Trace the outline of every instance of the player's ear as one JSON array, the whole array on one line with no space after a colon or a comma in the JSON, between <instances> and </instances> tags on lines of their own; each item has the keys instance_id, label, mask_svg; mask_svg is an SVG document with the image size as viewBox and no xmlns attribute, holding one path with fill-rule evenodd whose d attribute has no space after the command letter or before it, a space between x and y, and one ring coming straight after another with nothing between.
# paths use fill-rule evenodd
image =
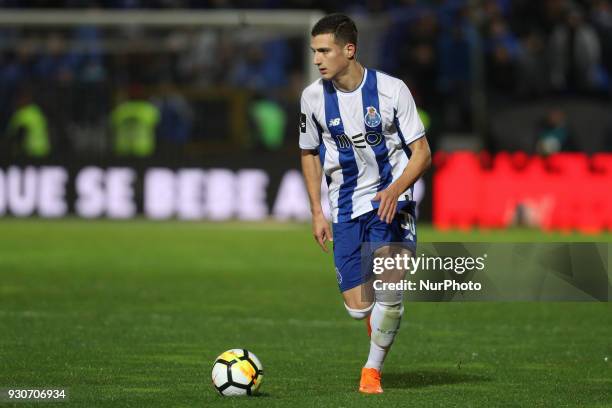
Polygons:
<instances>
[{"instance_id":1,"label":"player's ear","mask_svg":"<svg viewBox=\"0 0 612 408\"><path fill-rule=\"evenodd\" d=\"M355 57L356 52L356 48L355 44L349 43L347 43L344 48L344 50L345 54L348 59L354 59Z\"/></svg>"}]
</instances>

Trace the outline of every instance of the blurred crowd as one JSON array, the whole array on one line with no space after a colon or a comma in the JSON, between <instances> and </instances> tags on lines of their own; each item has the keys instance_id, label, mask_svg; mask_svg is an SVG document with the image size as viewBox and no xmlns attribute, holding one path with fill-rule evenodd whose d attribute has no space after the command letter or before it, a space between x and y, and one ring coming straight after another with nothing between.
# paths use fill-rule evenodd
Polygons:
<instances>
[{"instance_id":1,"label":"blurred crowd","mask_svg":"<svg viewBox=\"0 0 612 408\"><path fill-rule=\"evenodd\" d=\"M612 72L612 8L609 0L576 1L564 0L483 0L469 5L462 1L430 2L408 1L391 8L392 23L385 37L381 58L381 67L388 72L394 72L408 82L421 106L432 111L441 110L444 129L465 130L472 126L464 119L472 116L463 110L472 108L470 101L476 89L484 89L489 105L499 107L519 101L548 96L586 96L609 98L611 93L610 76Z\"/></svg>"},{"instance_id":2,"label":"blurred crowd","mask_svg":"<svg viewBox=\"0 0 612 408\"><path fill-rule=\"evenodd\" d=\"M184 28L169 31L132 27L112 29L87 26L62 29L0 28L0 125L9 136L17 133L24 141L32 127L41 128L41 116L52 144L79 145L83 134L112 133L109 151L121 152L117 127L118 118L139 122L154 139L182 145L199 136L223 131L224 127L208 128L209 122L200 118L214 110L216 101L202 104L208 90L231 89L249 93L245 111L255 142L244 144L250 148L279 148L294 129L297 100L306 79L304 71L304 37L263 30L204 29ZM433 135L449 132L474 132L474 95L484 94L483 110L541 98L587 98L608 103L612 89L612 4L610 0L474 0L366 0L353 2L294 0L290 1L194 0L112 0L101 2L70 0L0 1L0 8L92 8L127 9L150 8L249 8L316 9L345 12L357 19L364 44L370 37L379 42L368 48L368 64L406 80ZM136 101L146 103L149 108L127 109L133 116L115 113L119 105ZM36 106L39 112L24 114L22 109ZM37 126L23 124L38 116ZM38 149L44 157L53 148ZM559 149L572 149L571 144L560 144ZM58 98L70 106L57 106ZM147 152L155 151L155 145L143 149Z\"/></svg>"}]
</instances>

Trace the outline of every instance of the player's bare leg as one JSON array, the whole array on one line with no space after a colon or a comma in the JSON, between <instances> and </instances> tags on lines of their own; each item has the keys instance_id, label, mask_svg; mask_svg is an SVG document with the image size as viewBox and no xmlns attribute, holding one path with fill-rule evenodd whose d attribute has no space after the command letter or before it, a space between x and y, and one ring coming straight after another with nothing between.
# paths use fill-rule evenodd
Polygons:
<instances>
[{"instance_id":1,"label":"player's bare leg","mask_svg":"<svg viewBox=\"0 0 612 408\"><path fill-rule=\"evenodd\" d=\"M370 281L361 285L343 292L345 307L350 316L358 320L365 320L369 336L371 332L370 319L372 309L375 307L374 298L374 292ZM382 389L380 383L380 372L375 369L364 367L362 370L359 391L369 393L381 393Z\"/></svg>"},{"instance_id":2,"label":"player's bare leg","mask_svg":"<svg viewBox=\"0 0 612 408\"><path fill-rule=\"evenodd\" d=\"M361 285L343 292L345 306L350 316L358 320L365 320L370 338L370 350L367 361L362 370L360 384L360 392L374 394L382 393L381 378L382 366L398 331L403 311L402 299L403 291L375 291L372 284L374 277ZM405 275L405 271L401 269L393 269L375 277L386 283L401 281ZM375 257L393 257L398 254L402 255L406 253L410 255L409 251L400 247L386 246L376 250Z\"/></svg>"},{"instance_id":3,"label":"player's bare leg","mask_svg":"<svg viewBox=\"0 0 612 408\"><path fill-rule=\"evenodd\" d=\"M375 292L375 302L370 314L371 335L370 350L367 361L362 371L360 386L360 391L366 393L383 393L380 380L383 364L398 331L403 313L403 291L394 291L384 290ZM393 269L386 272L376 278L386 283L399 282L405 277L405 271L401 269ZM397 254L403 255L410 252L402 248L389 247L380 248L374 255L380 257L393 257Z\"/></svg>"},{"instance_id":4,"label":"player's bare leg","mask_svg":"<svg viewBox=\"0 0 612 408\"><path fill-rule=\"evenodd\" d=\"M343 295L346 308L351 317L360 320L365 320L369 337L371 334L371 325L370 323L372 310L376 307L374 300L374 293L371 282L367 282L361 285L344 292ZM359 389L362 393L383 393L380 380L380 369L369 367L365 367L362 369ZM386 354L386 350L380 350L378 359L383 359ZM371 345L370 355L372 355L372 341L370 341Z\"/></svg>"}]
</instances>

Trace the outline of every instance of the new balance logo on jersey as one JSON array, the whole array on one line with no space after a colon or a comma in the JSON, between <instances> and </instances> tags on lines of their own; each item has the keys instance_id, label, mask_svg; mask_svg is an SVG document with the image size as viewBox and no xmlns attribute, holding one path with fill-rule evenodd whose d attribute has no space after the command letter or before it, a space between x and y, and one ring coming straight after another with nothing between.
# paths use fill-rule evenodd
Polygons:
<instances>
[{"instance_id":1,"label":"new balance logo on jersey","mask_svg":"<svg viewBox=\"0 0 612 408\"><path fill-rule=\"evenodd\" d=\"M341 120L340 118L334 118L329 121L329 126L338 126L340 124Z\"/></svg>"}]
</instances>

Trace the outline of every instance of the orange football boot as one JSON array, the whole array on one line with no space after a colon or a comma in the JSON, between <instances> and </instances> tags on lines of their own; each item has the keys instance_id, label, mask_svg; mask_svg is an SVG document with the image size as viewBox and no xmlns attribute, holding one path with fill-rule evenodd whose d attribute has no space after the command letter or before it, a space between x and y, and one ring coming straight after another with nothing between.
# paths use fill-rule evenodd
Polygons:
<instances>
[{"instance_id":1,"label":"orange football boot","mask_svg":"<svg viewBox=\"0 0 612 408\"><path fill-rule=\"evenodd\" d=\"M374 368L363 368L361 373L361 377L359 391L363 393L370 394L379 394L384 392L381 386L381 379L380 372Z\"/></svg>"},{"instance_id":2,"label":"orange football boot","mask_svg":"<svg viewBox=\"0 0 612 408\"><path fill-rule=\"evenodd\" d=\"M368 316L365 320L367 332L369 337L371 338L371 333L372 331L370 319L370 316Z\"/></svg>"}]
</instances>

